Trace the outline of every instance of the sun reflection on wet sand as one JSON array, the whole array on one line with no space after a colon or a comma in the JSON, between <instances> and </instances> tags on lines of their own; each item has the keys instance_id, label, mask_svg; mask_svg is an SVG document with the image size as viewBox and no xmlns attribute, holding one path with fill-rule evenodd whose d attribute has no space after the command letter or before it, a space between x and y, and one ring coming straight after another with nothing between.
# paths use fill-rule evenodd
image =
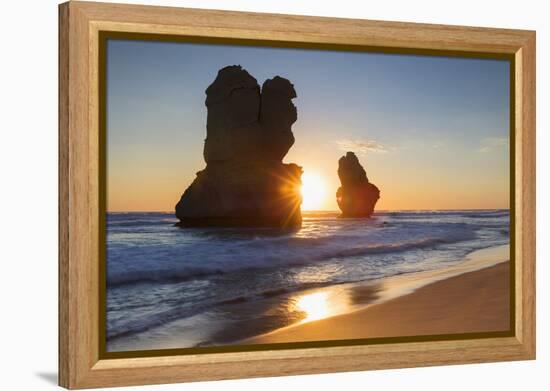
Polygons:
<instances>
[{"instance_id":1,"label":"sun reflection on wet sand","mask_svg":"<svg viewBox=\"0 0 550 391\"><path fill-rule=\"evenodd\" d=\"M305 312L305 318L299 323L303 323L325 318L329 316L329 311L328 304L327 300L328 296L327 292L319 292L306 295L298 298L296 304L296 308L301 311Z\"/></svg>"},{"instance_id":2,"label":"sun reflection on wet sand","mask_svg":"<svg viewBox=\"0 0 550 391\"><path fill-rule=\"evenodd\" d=\"M301 320L295 324L301 324L347 313L352 312L363 307L367 304L377 300L380 288L377 284L364 285L359 287L355 284L343 284L338 286L334 286L313 291L292 298L291 303L290 312L299 312Z\"/></svg>"}]
</instances>

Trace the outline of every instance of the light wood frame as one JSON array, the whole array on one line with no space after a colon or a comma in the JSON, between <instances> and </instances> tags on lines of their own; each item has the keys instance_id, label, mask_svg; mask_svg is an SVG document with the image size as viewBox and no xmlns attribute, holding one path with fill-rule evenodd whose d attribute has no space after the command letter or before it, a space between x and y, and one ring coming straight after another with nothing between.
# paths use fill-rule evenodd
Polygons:
<instances>
[{"instance_id":1,"label":"light wood frame","mask_svg":"<svg viewBox=\"0 0 550 391\"><path fill-rule=\"evenodd\" d=\"M81 2L71 2L59 5L59 328L59 384L70 389L299 374L498 361L535 359L535 32L531 31L297 16ZM514 169L515 232L510 232L515 241L515 280L513 296L515 303L515 335L511 337L380 344L369 345L129 358L99 359L99 270L100 242L99 152L101 146L99 131L98 46L100 31L165 34L176 36L288 42L298 44L354 45L366 48L386 47L402 50L444 51L511 55L515 64L513 76L515 107L512 117L515 130L515 161L511 163Z\"/></svg>"}]
</instances>

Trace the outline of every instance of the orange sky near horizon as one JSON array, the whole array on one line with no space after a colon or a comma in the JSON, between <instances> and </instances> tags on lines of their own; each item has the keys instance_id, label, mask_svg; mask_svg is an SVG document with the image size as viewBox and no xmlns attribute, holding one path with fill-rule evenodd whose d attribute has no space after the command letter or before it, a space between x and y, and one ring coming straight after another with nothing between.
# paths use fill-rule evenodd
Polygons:
<instances>
[{"instance_id":1,"label":"orange sky near horizon","mask_svg":"<svg viewBox=\"0 0 550 391\"><path fill-rule=\"evenodd\" d=\"M422 158L410 161L410 153L395 151L358 156L367 173L370 181L379 187L381 195L375 210L434 210L457 209L509 209L510 191L507 170L508 160L501 155L507 152L503 149L489 152L474 151L467 161L467 169L454 167L444 160L449 158L448 151L442 150L425 150ZM155 168L155 164L138 170L126 170L112 172L108 177L108 211L113 212L148 211L173 211L182 193L195 177L195 172L205 167L204 161L195 167L187 167L179 171L164 172ZM311 210L338 211L335 193L340 184L337 174L337 159L346 153L335 148L334 159L327 160L325 152L315 156L310 153L305 159L299 160L298 153L291 150L285 161L302 165L305 178L309 175L320 178L322 192L317 191L314 197L314 203L309 205ZM177 155L157 156L159 165L166 166L177 163ZM502 173L493 177L486 175L488 169ZM303 194L307 202L309 194ZM143 183L143 178L148 178L147 183ZM500 170L494 170L500 166Z\"/></svg>"}]
</instances>

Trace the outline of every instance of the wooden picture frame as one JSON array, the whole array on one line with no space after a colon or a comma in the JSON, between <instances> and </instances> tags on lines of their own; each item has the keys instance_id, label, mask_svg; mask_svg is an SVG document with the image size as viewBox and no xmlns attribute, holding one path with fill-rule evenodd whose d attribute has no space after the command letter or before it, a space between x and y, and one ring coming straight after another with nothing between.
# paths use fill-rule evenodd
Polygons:
<instances>
[{"instance_id":1,"label":"wooden picture frame","mask_svg":"<svg viewBox=\"0 0 550 391\"><path fill-rule=\"evenodd\" d=\"M70 1L59 6L59 385L70 389L301 374L531 359L535 359L535 35L533 31L281 15ZM513 151L513 204L515 231L511 233L515 258L512 300L515 305L513 335L489 338L424 340L339 346L154 356L148 357L104 358L101 354L100 276L102 271L99 261L104 243L100 234L103 223L99 213L104 207L100 192L101 150L106 142L101 132L100 88L101 33L156 34L171 38L188 37L202 39L247 41L293 47L308 46L342 48L353 50L381 49L403 53L422 53L485 56L508 56L515 65L512 69L514 110L511 116L514 130Z\"/></svg>"}]
</instances>

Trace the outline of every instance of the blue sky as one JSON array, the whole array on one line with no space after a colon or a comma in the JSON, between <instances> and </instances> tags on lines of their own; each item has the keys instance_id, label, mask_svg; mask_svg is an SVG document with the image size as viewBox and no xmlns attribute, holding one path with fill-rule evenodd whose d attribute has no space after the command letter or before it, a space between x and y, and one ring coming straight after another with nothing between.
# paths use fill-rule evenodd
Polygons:
<instances>
[{"instance_id":1,"label":"blue sky","mask_svg":"<svg viewBox=\"0 0 550 391\"><path fill-rule=\"evenodd\" d=\"M205 89L214 79L219 69L228 65L240 64L262 84L265 79L279 75L293 82L298 96L294 101L298 109L298 119L293 127L296 143L285 158L285 162L294 162L323 178L328 193L321 209L336 209L334 193L339 184L336 172L338 158L349 149L357 153L370 178L383 191L378 209L434 209L507 208L509 203L509 61L477 59L241 46L109 40L107 51L107 112L108 210L171 210L198 170L204 168L202 149L206 131Z\"/></svg>"}]
</instances>

